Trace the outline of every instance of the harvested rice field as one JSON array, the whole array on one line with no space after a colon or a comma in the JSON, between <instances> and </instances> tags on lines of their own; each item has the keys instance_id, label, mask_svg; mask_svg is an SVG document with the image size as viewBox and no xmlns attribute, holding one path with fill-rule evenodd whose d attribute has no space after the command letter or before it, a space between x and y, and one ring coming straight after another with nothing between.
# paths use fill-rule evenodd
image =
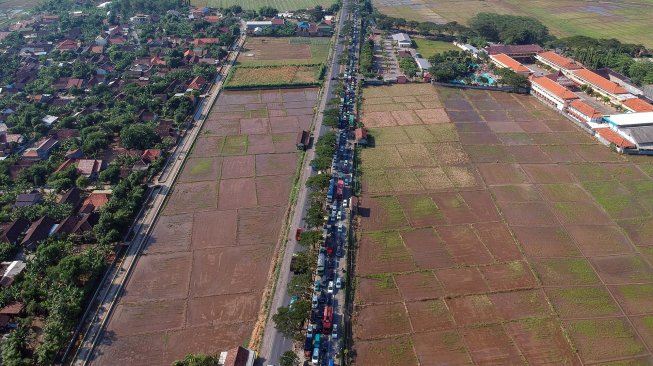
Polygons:
<instances>
[{"instance_id":1,"label":"harvested rice field","mask_svg":"<svg viewBox=\"0 0 653 366\"><path fill-rule=\"evenodd\" d=\"M212 109L164 208L156 222L146 247L107 325L101 341L95 351L93 363L99 365L168 365L190 353L214 354L249 342L261 306L263 291L271 270L271 259L279 238L298 161L294 140L297 132L309 128L317 98L317 88L223 92Z\"/></svg>"},{"instance_id":2,"label":"harvested rice field","mask_svg":"<svg viewBox=\"0 0 653 366\"><path fill-rule=\"evenodd\" d=\"M251 66L272 65L314 64L324 63L328 55L331 38L325 37L249 37L246 42L238 58L238 64Z\"/></svg>"},{"instance_id":3,"label":"harvested rice field","mask_svg":"<svg viewBox=\"0 0 653 366\"><path fill-rule=\"evenodd\" d=\"M233 88L253 86L270 86L295 85L306 85L319 83L320 65L287 65L285 66L268 66L246 67L235 67L226 80L225 88Z\"/></svg>"},{"instance_id":4,"label":"harvested rice field","mask_svg":"<svg viewBox=\"0 0 653 366\"><path fill-rule=\"evenodd\" d=\"M442 24L453 21L465 24L475 15L481 12L488 12L535 17L547 26L554 35L562 37L580 35L598 38L616 38L625 43L643 44L649 47L653 46L653 41L650 36L650 15L653 10L653 2L646 0L618 0L607 2L568 0L462 0L373 0L374 5L380 12L392 16L404 18L408 20L429 21Z\"/></svg>"},{"instance_id":5,"label":"harvested rice field","mask_svg":"<svg viewBox=\"0 0 653 366\"><path fill-rule=\"evenodd\" d=\"M512 364L553 365L614 364L650 364L653 345L653 188L651 159L618 155L588 137L570 122L529 96L470 90L446 89L423 84L363 88L362 122L368 127L370 146L361 150L363 182L359 206L358 250L356 268L356 290L353 321L355 354L359 364L392 365Z\"/></svg>"}]
</instances>

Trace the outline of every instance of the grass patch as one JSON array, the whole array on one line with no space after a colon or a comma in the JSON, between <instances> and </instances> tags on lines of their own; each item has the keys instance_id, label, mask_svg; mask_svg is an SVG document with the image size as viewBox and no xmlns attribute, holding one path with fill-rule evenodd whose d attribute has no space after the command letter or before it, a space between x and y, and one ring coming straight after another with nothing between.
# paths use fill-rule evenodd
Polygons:
<instances>
[{"instance_id":1,"label":"grass patch","mask_svg":"<svg viewBox=\"0 0 653 366\"><path fill-rule=\"evenodd\" d=\"M633 196L619 183L615 181L597 181L595 182L583 182L582 185L611 216L615 217L620 217L628 211L636 213L642 209L637 203Z\"/></svg>"},{"instance_id":2,"label":"grass patch","mask_svg":"<svg viewBox=\"0 0 653 366\"><path fill-rule=\"evenodd\" d=\"M382 262L403 262L412 261L412 258L405 247L400 234L396 231L378 231L374 232L369 232L365 234L378 246L375 249L376 259Z\"/></svg>"},{"instance_id":3,"label":"grass patch","mask_svg":"<svg viewBox=\"0 0 653 366\"><path fill-rule=\"evenodd\" d=\"M429 40L422 38L414 38L417 47L416 51L421 54L423 58L428 58L436 54L444 52L450 50L460 50L453 43L440 41Z\"/></svg>"},{"instance_id":4,"label":"grass patch","mask_svg":"<svg viewBox=\"0 0 653 366\"><path fill-rule=\"evenodd\" d=\"M403 144L407 144L412 143L408 135L407 135L402 127L386 127L382 128L371 128L368 132L368 136L372 136L375 146L379 146L393 144L391 145Z\"/></svg>"},{"instance_id":5,"label":"grass patch","mask_svg":"<svg viewBox=\"0 0 653 366\"><path fill-rule=\"evenodd\" d=\"M388 224L390 226L400 226L405 224L406 220L401 206L398 200L395 196L384 196L376 198L383 209L387 218Z\"/></svg>"},{"instance_id":6,"label":"grass patch","mask_svg":"<svg viewBox=\"0 0 653 366\"><path fill-rule=\"evenodd\" d=\"M189 170L189 174L192 175L200 175L208 173L211 170L212 166L212 161L210 160L198 160Z\"/></svg>"},{"instance_id":7,"label":"grass patch","mask_svg":"<svg viewBox=\"0 0 653 366\"><path fill-rule=\"evenodd\" d=\"M319 81L322 65L281 65L277 66L255 66L251 67L239 66L235 67L230 73L225 84L225 88L230 89L234 89L250 87L270 87L290 85L317 85Z\"/></svg>"},{"instance_id":8,"label":"grass patch","mask_svg":"<svg viewBox=\"0 0 653 366\"><path fill-rule=\"evenodd\" d=\"M369 276L369 277L378 281L375 285L377 288L382 289L395 289L396 287L393 274L391 273L380 273Z\"/></svg>"},{"instance_id":9,"label":"grass patch","mask_svg":"<svg viewBox=\"0 0 653 366\"><path fill-rule=\"evenodd\" d=\"M588 285L599 284L600 280L590 265L588 261L582 258L558 258L554 259L545 259L538 262L536 266L541 278L545 285Z\"/></svg>"},{"instance_id":10,"label":"grass patch","mask_svg":"<svg viewBox=\"0 0 653 366\"><path fill-rule=\"evenodd\" d=\"M235 135L233 136L226 136L224 140L222 145L221 150L222 155L241 155L247 153L248 143L248 135Z\"/></svg>"},{"instance_id":11,"label":"grass patch","mask_svg":"<svg viewBox=\"0 0 653 366\"><path fill-rule=\"evenodd\" d=\"M411 200L409 209L410 209L414 216L418 219L434 217L440 219L444 219L444 216L440 210L437 206L429 196L424 196Z\"/></svg>"},{"instance_id":12,"label":"grass patch","mask_svg":"<svg viewBox=\"0 0 653 366\"><path fill-rule=\"evenodd\" d=\"M568 328L578 347L581 355L586 360L594 360L639 354L644 351L644 347L632 330L623 319L592 319L590 320L579 320L567 322Z\"/></svg>"}]
</instances>

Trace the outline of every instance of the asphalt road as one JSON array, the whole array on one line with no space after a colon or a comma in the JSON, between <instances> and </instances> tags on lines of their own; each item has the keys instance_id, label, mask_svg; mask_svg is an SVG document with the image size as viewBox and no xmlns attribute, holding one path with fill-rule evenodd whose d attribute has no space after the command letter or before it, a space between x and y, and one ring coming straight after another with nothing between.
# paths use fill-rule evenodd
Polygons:
<instances>
[{"instance_id":1,"label":"asphalt road","mask_svg":"<svg viewBox=\"0 0 653 366\"><path fill-rule=\"evenodd\" d=\"M293 341L286 338L277 331L271 318L278 308L289 304L290 298L286 290L290 275L289 267L292 255L302 249L293 238L286 238L288 240L274 294L270 307L270 313L267 320L257 362L257 365L278 365L280 356L286 351L291 350L293 346ZM328 129L322 125L323 115L327 103L333 95L333 79L338 79L340 67L338 60L343 49L342 39L338 37L347 17L347 0L343 5L336 31L336 45L325 80L323 94L318 109L316 121L313 129L314 141ZM299 181L300 188L293 216L289 224L291 228L290 232L293 236L297 227L303 227L303 219L308 208L308 191L305 186L306 180L314 174L309 162L313 160L315 154L314 149L309 149L305 155L304 166Z\"/></svg>"},{"instance_id":2,"label":"asphalt road","mask_svg":"<svg viewBox=\"0 0 653 366\"><path fill-rule=\"evenodd\" d=\"M119 299L123 289L127 282L132 270L135 266L169 192L184 163L185 159L200 131L207 115L217 98L222 87L224 78L228 73L245 41L245 34L236 41L238 46L235 52L231 52L221 71L223 77L213 85L207 93L208 96L199 107L201 111L201 120L195 121L171 156L159 179L155 179L147 200L143 207L139 216L132 229L136 234L128 245L127 252L119 263L109 269L97 291L87 313L82 322L82 342L75 355L72 363L77 366L86 365L93 362L93 351L102 338L102 333L115 305Z\"/></svg>"}]
</instances>

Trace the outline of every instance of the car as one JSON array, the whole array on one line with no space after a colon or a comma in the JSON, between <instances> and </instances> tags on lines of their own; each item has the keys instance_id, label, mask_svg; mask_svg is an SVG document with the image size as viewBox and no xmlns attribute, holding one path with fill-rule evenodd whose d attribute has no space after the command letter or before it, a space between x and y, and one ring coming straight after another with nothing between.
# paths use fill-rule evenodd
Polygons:
<instances>
[{"instance_id":1,"label":"car","mask_svg":"<svg viewBox=\"0 0 653 366\"><path fill-rule=\"evenodd\" d=\"M336 280L336 281L335 285L337 289L341 289L342 287L342 278L340 277L339 276Z\"/></svg>"},{"instance_id":2,"label":"car","mask_svg":"<svg viewBox=\"0 0 653 366\"><path fill-rule=\"evenodd\" d=\"M342 224L339 224L338 227L338 233L341 234L344 232L344 229Z\"/></svg>"},{"instance_id":3,"label":"car","mask_svg":"<svg viewBox=\"0 0 653 366\"><path fill-rule=\"evenodd\" d=\"M296 301L297 303L298 297L296 295L294 296L292 296L289 303L289 307L293 307L292 306Z\"/></svg>"},{"instance_id":4,"label":"car","mask_svg":"<svg viewBox=\"0 0 653 366\"><path fill-rule=\"evenodd\" d=\"M342 211L340 210L337 211L337 215L336 217L339 222L342 218Z\"/></svg>"},{"instance_id":5,"label":"car","mask_svg":"<svg viewBox=\"0 0 653 366\"><path fill-rule=\"evenodd\" d=\"M332 333L332 339L337 339L338 335L338 328L337 324L333 324Z\"/></svg>"},{"instance_id":6,"label":"car","mask_svg":"<svg viewBox=\"0 0 653 366\"><path fill-rule=\"evenodd\" d=\"M315 292L319 292L320 290L320 284L319 280L316 280L314 283L314 290Z\"/></svg>"},{"instance_id":7,"label":"car","mask_svg":"<svg viewBox=\"0 0 653 366\"><path fill-rule=\"evenodd\" d=\"M313 295L312 300L312 309L316 309L318 305L319 301L318 302L318 297L317 295Z\"/></svg>"},{"instance_id":8,"label":"car","mask_svg":"<svg viewBox=\"0 0 653 366\"><path fill-rule=\"evenodd\" d=\"M346 208L348 207L348 201L349 201L348 199L344 199L343 202L343 207ZM345 179L347 179L346 177Z\"/></svg>"},{"instance_id":9,"label":"car","mask_svg":"<svg viewBox=\"0 0 653 366\"><path fill-rule=\"evenodd\" d=\"M342 258L344 254L342 248L340 247L338 247L336 251L336 256Z\"/></svg>"},{"instance_id":10,"label":"car","mask_svg":"<svg viewBox=\"0 0 653 366\"><path fill-rule=\"evenodd\" d=\"M312 338L313 336L314 328L313 330L313 325L309 323L307 327L307 338Z\"/></svg>"},{"instance_id":11,"label":"car","mask_svg":"<svg viewBox=\"0 0 653 366\"><path fill-rule=\"evenodd\" d=\"M319 348L316 347L313 351L312 357L311 359L311 363L314 365L318 365L320 352Z\"/></svg>"},{"instance_id":12,"label":"car","mask_svg":"<svg viewBox=\"0 0 653 366\"><path fill-rule=\"evenodd\" d=\"M327 289L327 292L330 294L332 294L334 290L334 283L333 281L329 281Z\"/></svg>"},{"instance_id":13,"label":"car","mask_svg":"<svg viewBox=\"0 0 653 366\"><path fill-rule=\"evenodd\" d=\"M326 298L324 294L321 294L318 299L318 303L321 304L325 303L326 302Z\"/></svg>"}]
</instances>

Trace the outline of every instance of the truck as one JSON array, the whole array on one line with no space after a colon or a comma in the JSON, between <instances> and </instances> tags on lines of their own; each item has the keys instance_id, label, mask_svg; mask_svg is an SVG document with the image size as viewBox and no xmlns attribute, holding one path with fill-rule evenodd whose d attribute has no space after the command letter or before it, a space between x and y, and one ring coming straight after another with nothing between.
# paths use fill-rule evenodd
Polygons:
<instances>
[{"instance_id":1,"label":"truck","mask_svg":"<svg viewBox=\"0 0 653 366\"><path fill-rule=\"evenodd\" d=\"M297 228L296 231L295 236L295 240L298 241L300 240L302 232L302 229L301 228Z\"/></svg>"},{"instance_id":2,"label":"truck","mask_svg":"<svg viewBox=\"0 0 653 366\"><path fill-rule=\"evenodd\" d=\"M327 200L329 203L333 201L335 189L335 181L333 177L330 181L329 186L327 193Z\"/></svg>"},{"instance_id":3,"label":"truck","mask_svg":"<svg viewBox=\"0 0 653 366\"><path fill-rule=\"evenodd\" d=\"M327 305L324 309L323 318L323 334L331 334L332 324L333 310L331 306Z\"/></svg>"},{"instance_id":4,"label":"truck","mask_svg":"<svg viewBox=\"0 0 653 366\"><path fill-rule=\"evenodd\" d=\"M301 150L305 151L308 147L310 142L310 135L309 131L303 130L299 132L298 132L296 140L296 146L297 150Z\"/></svg>"},{"instance_id":5,"label":"truck","mask_svg":"<svg viewBox=\"0 0 653 366\"><path fill-rule=\"evenodd\" d=\"M321 276L324 272L326 260L324 249L323 247L320 251L318 258L317 265L317 273Z\"/></svg>"},{"instance_id":6,"label":"truck","mask_svg":"<svg viewBox=\"0 0 653 366\"><path fill-rule=\"evenodd\" d=\"M336 199L338 200L342 200L343 196L344 186L344 181L341 179L339 179L337 183L336 194Z\"/></svg>"}]
</instances>

